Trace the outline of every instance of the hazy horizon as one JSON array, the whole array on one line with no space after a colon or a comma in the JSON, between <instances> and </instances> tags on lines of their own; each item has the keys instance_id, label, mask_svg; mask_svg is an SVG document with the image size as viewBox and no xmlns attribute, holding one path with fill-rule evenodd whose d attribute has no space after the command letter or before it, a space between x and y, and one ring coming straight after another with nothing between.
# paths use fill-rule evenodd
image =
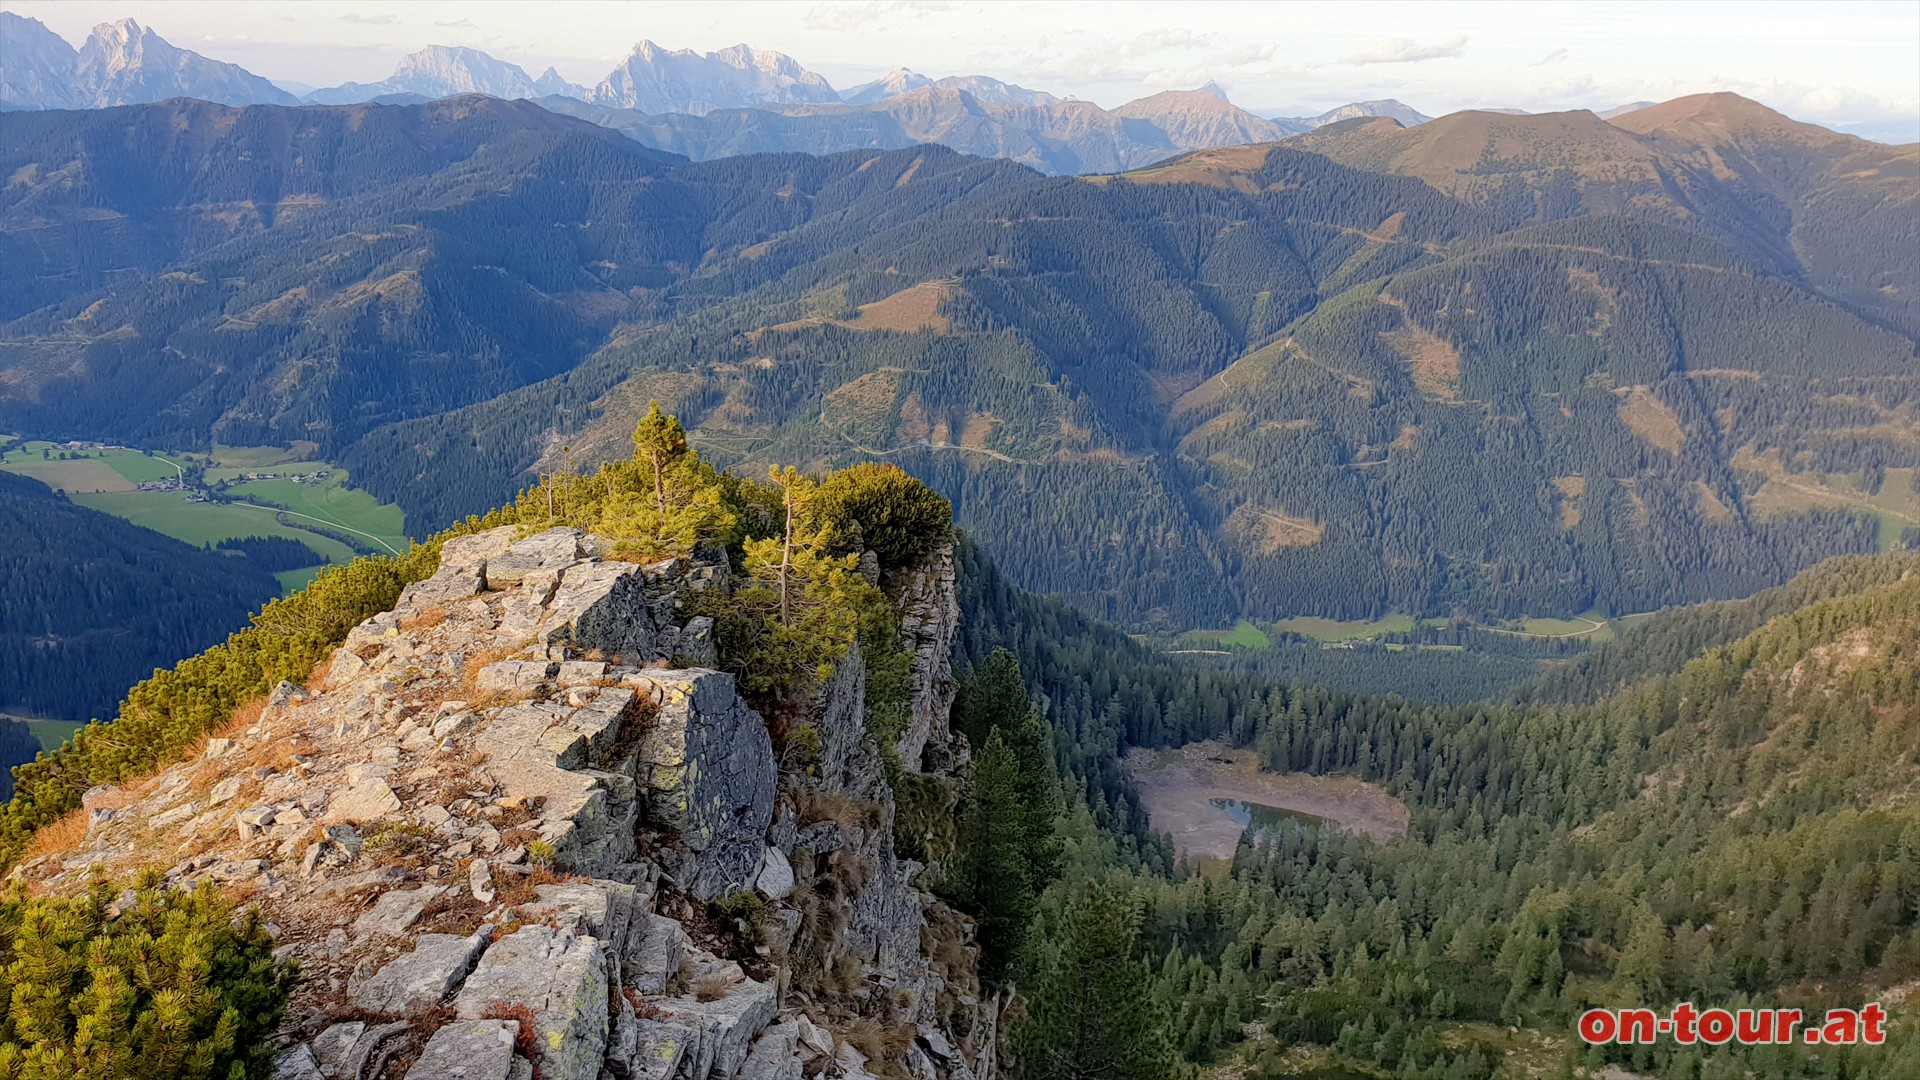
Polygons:
<instances>
[{"instance_id":1,"label":"hazy horizon","mask_svg":"<svg viewBox=\"0 0 1920 1080\"><path fill-rule=\"evenodd\" d=\"M177 46L241 66L292 89L384 80L401 57L432 44L472 47L538 75L550 65L571 81L592 87L644 37L665 48L708 52L740 43L788 54L842 91L902 65L931 77L978 74L1111 107L1157 92L1218 82L1235 103L1263 115L1311 115L1351 101L1393 98L1433 116L1470 108L1512 108L1535 112L1594 109L1713 91L1734 91L1801 120L1892 142L1920 141L1920 5L1899 2L1720 4L1563 4L1544 9L1507 4L1285 3L1101 4L1098 30L1086 27L1087 4L1029 3L1018 6L1019 35L1006 32L1012 5L971 2L903 2L671 5L647 3L362 3L205 4L171 0L10 0L0 8L40 20L77 46L98 23L133 17Z\"/></svg>"}]
</instances>

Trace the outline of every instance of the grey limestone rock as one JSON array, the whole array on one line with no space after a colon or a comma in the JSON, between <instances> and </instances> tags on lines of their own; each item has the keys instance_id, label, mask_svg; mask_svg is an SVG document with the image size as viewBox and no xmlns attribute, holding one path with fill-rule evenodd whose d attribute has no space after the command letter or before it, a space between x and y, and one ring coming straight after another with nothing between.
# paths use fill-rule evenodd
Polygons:
<instances>
[{"instance_id":1,"label":"grey limestone rock","mask_svg":"<svg viewBox=\"0 0 1920 1080\"><path fill-rule=\"evenodd\" d=\"M777 900L785 899L795 888L795 877L793 869L786 856L776 847L769 846L765 849L761 870L756 881L757 890L770 899Z\"/></svg>"},{"instance_id":2,"label":"grey limestone rock","mask_svg":"<svg viewBox=\"0 0 1920 1080\"><path fill-rule=\"evenodd\" d=\"M691 1028L699 1035L699 1045L691 1076L733 1077L746 1060L753 1042L778 1013L777 987L772 983L743 979L722 997L712 1001L700 1001L691 997L672 998L656 1002L664 1020Z\"/></svg>"},{"instance_id":3,"label":"grey limestone rock","mask_svg":"<svg viewBox=\"0 0 1920 1080\"><path fill-rule=\"evenodd\" d=\"M690 1052L696 1051L700 1042L698 1033L690 1026L639 1017L633 1024L633 1046L625 1058L629 1080L668 1080L682 1075L680 1069Z\"/></svg>"},{"instance_id":4,"label":"grey limestone rock","mask_svg":"<svg viewBox=\"0 0 1920 1080\"><path fill-rule=\"evenodd\" d=\"M896 745L900 759L911 768L943 771L965 759L964 742L953 739L948 720L958 685L950 663L959 624L959 608L953 546L949 543L910 569L891 592L901 614L901 630L913 653L912 670L913 697L908 725Z\"/></svg>"},{"instance_id":5,"label":"grey limestone rock","mask_svg":"<svg viewBox=\"0 0 1920 1080\"><path fill-rule=\"evenodd\" d=\"M355 1007L376 1015L398 1017L412 1016L436 1006L458 987L488 942L484 931L471 937L443 934L424 934L419 936L414 951L390 961L369 978L349 986L348 999Z\"/></svg>"},{"instance_id":6,"label":"grey limestone rock","mask_svg":"<svg viewBox=\"0 0 1920 1080\"><path fill-rule=\"evenodd\" d=\"M481 1019L495 1006L524 1005L533 1011L536 1037L541 1046L540 1072L548 1080L597 1080L608 1042L608 974L604 950L599 939L541 925L529 925L501 939L485 952L454 1001L456 1014L463 1019Z\"/></svg>"},{"instance_id":7,"label":"grey limestone rock","mask_svg":"<svg viewBox=\"0 0 1920 1080\"><path fill-rule=\"evenodd\" d=\"M675 874L682 886L702 901L753 886L760 870L777 792L777 771L764 721L735 694L732 676L717 672L689 670L662 673L653 683L657 710L653 725L639 743L636 767L650 823L676 830L687 857Z\"/></svg>"},{"instance_id":8,"label":"grey limestone rock","mask_svg":"<svg viewBox=\"0 0 1920 1080\"><path fill-rule=\"evenodd\" d=\"M737 1080L804 1080L803 1063L799 1053L799 1026L791 1020L769 1026L754 1044L735 1076Z\"/></svg>"},{"instance_id":9,"label":"grey limestone rock","mask_svg":"<svg viewBox=\"0 0 1920 1080\"><path fill-rule=\"evenodd\" d=\"M678 921L655 914L642 914L629 937L623 957L624 981L643 994L654 995L663 994L669 981L679 969L682 957L691 945L691 938Z\"/></svg>"},{"instance_id":10,"label":"grey limestone rock","mask_svg":"<svg viewBox=\"0 0 1920 1080\"><path fill-rule=\"evenodd\" d=\"M817 695L812 711L813 723L821 735L821 752L818 773L821 785L828 791L868 798L879 797L885 786L883 762L870 745L865 728L864 702L867 674L863 655L856 646L835 663L833 675Z\"/></svg>"},{"instance_id":11,"label":"grey limestone rock","mask_svg":"<svg viewBox=\"0 0 1920 1080\"><path fill-rule=\"evenodd\" d=\"M306 1044L298 1044L276 1057L272 1080L326 1080L311 1050Z\"/></svg>"},{"instance_id":12,"label":"grey limestone rock","mask_svg":"<svg viewBox=\"0 0 1920 1080\"><path fill-rule=\"evenodd\" d=\"M583 557L582 535L578 530L562 527L557 527L511 542L505 551L488 557L485 566L485 580L487 588L496 590L527 583L543 574L560 572Z\"/></svg>"},{"instance_id":13,"label":"grey limestone rock","mask_svg":"<svg viewBox=\"0 0 1920 1080\"><path fill-rule=\"evenodd\" d=\"M509 1080L513 1072L515 1031L513 1022L496 1019L482 1019L451 1022L435 1032L407 1074L407 1080Z\"/></svg>"},{"instance_id":14,"label":"grey limestone rock","mask_svg":"<svg viewBox=\"0 0 1920 1080\"><path fill-rule=\"evenodd\" d=\"M630 938L630 930L642 901L641 893L632 885L606 880L581 881L538 885L535 899L517 906L519 917L526 921L542 923L597 940L615 957L621 954Z\"/></svg>"},{"instance_id":15,"label":"grey limestone rock","mask_svg":"<svg viewBox=\"0 0 1920 1080\"><path fill-rule=\"evenodd\" d=\"M525 692L532 691L555 675L557 666L551 662L539 661L509 660L488 664L481 668L475 677L475 685L480 691L497 692Z\"/></svg>"},{"instance_id":16,"label":"grey limestone rock","mask_svg":"<svg viewBox=\"0 0 1920 1080\"><path fill-rule=\"evenodd\" d=\"M340 794L330 798L323 820L329 823L362 823L378 821L398 813L404 806L387 781L377 776L366 776Z\"/></svg>"},{"instance_id":17,"label":"grey limestone rock","mask_svg":"<svg viewBox=\"0 0 1920 1080\"><path fill-rule=\"evenodd\" d=\"M444 890L438 886L425 885L409 890L394 890L381 894L373 908L354 921L353 928L356 937L399 937L405 935L414 922L418 920L428 903Z\"/></svg>"}]
</instances>

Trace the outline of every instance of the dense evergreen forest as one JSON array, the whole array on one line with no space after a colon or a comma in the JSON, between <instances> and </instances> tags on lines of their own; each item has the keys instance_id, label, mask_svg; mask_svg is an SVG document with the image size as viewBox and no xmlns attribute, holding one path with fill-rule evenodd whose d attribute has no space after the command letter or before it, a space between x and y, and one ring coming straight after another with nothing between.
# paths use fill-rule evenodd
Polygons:
<instances>
[{"instance_id":1,"label":"dense evergreen forest","mask_svg":"<svg viewBox=\"0 0 1920 1080\"><path fill-rule=\"evenodd\" d=\"M1371 126L1270 148L1202 153L1121 177L1056 178L935 148L687 162L529 103L463 98L417 106L234 110L198 103L0 117L0 167L17 180L0 194L2 424L34 433L200 446L311 440L425 531L500 502L544 474L616 459L647 400L668 404L710 461L756 474L769 463L887 459L932 484L1016 582L1133 629L1226 626L1236 617L1624 613L1755 592L1832 555L1873 551L1882 529L1866 502L1920 465L1904 426L1913 402L1914 333L1899 296L1918 295L1908 205L1860 139L1818 139L1738 98L1634 132L1593 120L1441 121L1458 139L1487 138L1485 169L1444 169L1416 145L1375 153Z\"/></svg>"},{"instance_id":2,"label":"dense evergreen forest","mask_svg":"<svg viewBox=\"0 0 1920 1080\"><path fill-rule=\"evenodd\" d=\"M1530 704L1438 706L1280 685L1248 673L1207 672L1169 663L1058 604L1010 588L974 550L967 561L963 652L974 670L961 701L1014 662L1052 723L1058 763L1084 806L1061 819L1067 865L1038 907L1058 919L1092 883L1131 891L1144 910L1136 955L1151 968L1159 1013L1181 1057L1202 1063L1239 1055L1255 1075L1479 1077L1618 1065L1645 1076L1897 1077L1920 1066L1920 1043L1898 1022L1888 1047L1582 1047L1569 1037L1574 1016L1589 1005L1788 1004L1820 1016L1828 1006L1856 1007L1920 975L1920 822L1913 805L1920 563L1910 554L1835 560L1754 599L1667 612L1526 688ZM1359 776L1402 798L1413 812L1408 838L1380 844L1330 827L1290 826L1247 833L1230 867L1212 871L1175 864L1117 765L1126 746L1169 746L1203 737L1254 748L1270 771Z\"/></svg>"},{"instance_id":3,"label":"dense evergreen forest","mask_svg":"<svg viewBox=\"0 0 1920 1080\"><path fill-rule=\"evenodd\" d=\"M246 622L248 614L280 591L269 570L244 557L205 551L68 501L35 480L0 472L0 519L7 523L5 544L0 546L0 710L58 719L108 718L129 687L152 673L221 640Z\"/></svg>"}]
</instances>

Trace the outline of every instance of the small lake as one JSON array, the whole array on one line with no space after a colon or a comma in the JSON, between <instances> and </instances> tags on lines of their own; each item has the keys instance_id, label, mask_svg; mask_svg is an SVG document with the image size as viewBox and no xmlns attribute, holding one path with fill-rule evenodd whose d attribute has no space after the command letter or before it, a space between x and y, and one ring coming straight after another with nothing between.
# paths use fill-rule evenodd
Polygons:
<instances>
[{"instance_id":1,"label":"small lake","mask_svg":"<svg viewBox=\"0 0 1920 1080\"><path fill-rule=\"evenodd\" d=\"M1211 806L1225 811L1244 829L1250 828L1257 832L1271 831L1288 824L1303 828L1317 829L1332 823L1326 818L1302 812L1234 799L1215 798L1210 800Z\"/></svg>"}]
</instances>

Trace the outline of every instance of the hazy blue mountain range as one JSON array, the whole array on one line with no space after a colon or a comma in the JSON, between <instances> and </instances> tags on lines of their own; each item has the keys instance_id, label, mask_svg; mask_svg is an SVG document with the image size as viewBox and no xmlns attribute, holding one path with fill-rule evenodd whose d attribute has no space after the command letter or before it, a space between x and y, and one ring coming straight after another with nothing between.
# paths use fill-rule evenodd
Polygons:
<instances>
[{"instance_id":1,"label":"hazy blue mountain range","mask_svg":"<svg viewBox=\"0 0 1920 1080\"><path fill-rule=\"evenodd\" d=\"M565 81L552 67L535 79L518 66L494 58L478 50L435 45L403 58L392 77L374 84L345 83L340 86L311 90L302 99L313 104L348 104L398 95L416 95L427 100L473 92L506 99L559 95L585 97L587 89Z\"/></svg>"}]
</instances>

